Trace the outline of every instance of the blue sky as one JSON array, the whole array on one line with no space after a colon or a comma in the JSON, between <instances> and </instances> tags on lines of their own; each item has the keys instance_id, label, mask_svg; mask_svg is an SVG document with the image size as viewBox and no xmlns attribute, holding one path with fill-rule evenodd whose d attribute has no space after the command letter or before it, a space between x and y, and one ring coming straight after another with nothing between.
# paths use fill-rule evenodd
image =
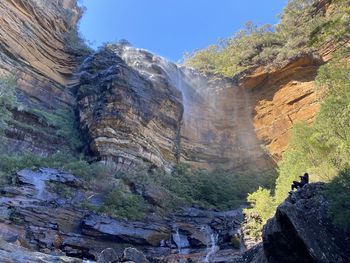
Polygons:
<instances>
[{"instance_id":1,"label":"blue sky","mask_svg":"<svg viewBox=\"0 0 350 263\"><path fill-rule=\"evenodd\" d=\"M88 9L80 23L80 30L85 38L93 42L95 47L109 41L115 41L121 39L127 39L136 47L147 49L176 62L183 56L184 52L202 48L214 43L220 38L231 36L235 32L242 28L245 22L250 21L259 24L275 24L278 20L277 16L286 4L288 0L82 0L83 5Z\"/></svg>"}]
</instances>

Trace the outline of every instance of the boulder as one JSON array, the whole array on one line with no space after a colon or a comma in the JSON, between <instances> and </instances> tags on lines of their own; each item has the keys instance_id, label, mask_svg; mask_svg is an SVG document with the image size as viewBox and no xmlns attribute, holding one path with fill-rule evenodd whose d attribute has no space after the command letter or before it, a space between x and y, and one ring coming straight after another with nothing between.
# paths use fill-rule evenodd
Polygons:
<instances>
[{"instance_id":1,"label":"boulder","mask_svg":"<svg viewBox=\"0 0 350 263\"><path fill-rule=\"evenodd\" d=\"M120 242L131 243L142 245L151 246L160 246L162 240L166 240L169 239L171 230L167 225L161 223L153 222L135 222L116 220L110 217L106 217L90 214L85 217L82 223L82 232L86 235L94 237L103 237L107 239L112 239L116 240Z\"/></svg>"},{"instance_id":2,"label":"boulder","mask_svg":"<svg viewBox=\"0 0 350 263\"><path fill-rule=\"evenodd\" d=\"M134 248L126 248L123 253L122 260L122 262L129 262L129 261L137 263L150 263L147 259L143 253Z\"/></svg>"},{"instance_id":3,"label":"boulder","mask_svg":"<svg viewBox=\"0 0 350 263\"><path fill-rule=\"evenodd\" d=\"M284 202L277 208L276 215L268 221L263 230L263 244L266 257L269 263L275 263L280 262L289 263L293 263L297 262L302 263L328 263L333 262L342 263L349 262L350 256L350 232L339 228L334 224L329 216L327 204L327 200L323 193L324 184L320 183L305 185L301 190L295 192Z\"/></svg>"},{"instance_id":4,"label":"boulder","mask_svg":"<svg viewBox=\"0 0 350 263\"><path fill-rule=\"evenodd\" d=\"M119 257L115 250L111 248L106 248L108 249L103 250L100 254L98 258L97 263L115 263L119 261Z\"/></svg>"}]
</instances>

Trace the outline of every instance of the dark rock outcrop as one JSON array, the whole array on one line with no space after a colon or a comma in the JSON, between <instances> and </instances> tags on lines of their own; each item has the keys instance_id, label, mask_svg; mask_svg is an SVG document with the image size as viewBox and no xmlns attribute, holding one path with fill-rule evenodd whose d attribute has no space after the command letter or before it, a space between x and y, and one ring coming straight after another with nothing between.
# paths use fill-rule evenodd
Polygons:
<instances>
[{"instance_id":1,"label":"dark rock outcrop","mask_svg":"<svg viewBox=\"0 0 350 263\"><path fill-rule=\"evenodd\" d=\"M129 261L137 263L150 263L147 259L143 253L134 248L126 248L123 253L122 260L122 262L129 262Z\"/></svg>"},{"instance_id":2,"label":"dark rock outcrop","mask_svg":"<svg viewBox=\"0 0 350 263\"><path fill-rule=\"evenodd\" d=\"M0 262L5 263L34 263L38 262L43 263L50 263L54 262L61 263L84 263L82 259L68 257L63 255L60 256L56 255L49 255L44 253L36 252L30 250L18 245L9 243L5 241L0 238Z\"/></svg>"},{"instance_id":3,"label":"dark rock outcrop","mask_svg":"<svg viewBox=\"0 0 350 263\"><path fill-rule=\"evenodd\" d=\"M267 222L263 232L263 238L264 250L269 263L281 262L292 263L292 262L311 263L315 262L324 263L336 262L341 263L349 262L350 256L350 234L336 226L332 221L327 210L327 200L323 193L324 184L319 183L317 184L310 184L303 187L300 191L296 192L277 208L275 217Z\"/></svg>"},{"instance_id":4,"label":"dark rock outcrop","mask_svg":"<svg viewBox=\"0 0 350 263\"><path fill-rule=\"evenodd\" d=\"M240 233L240 225L243 220L242 209L225 212L208 211L194 208L185 208L164 218L159 216L150 214L141 221L135 221L109 217L105 215L99 215L93 212L82 208L82 204L88 202L95 193L85 189L79 180L74 175L53 169L44 168L37 171L25 170L18 172L15 178L16 185L7 186L2 190L0 200L0 237L7 242L19 244L31 250L47 254L62 255L83 259L96 260L103 257L117 256L120 261L130 260L134 257L133 262L138 258L143 258L133 250L124 251L126 247L132 247L142 252L150 262L178 262L173 260L181 259L192 260L192 262L200 262L206 257L215 262L230 262L226 260L239 255L241 250L231 247L231 237ZM99 254L107 248L112 249L115 253L106 252L102 255Z\"/></svg>"},{"instance_id":5,"label":"dark rock outcrop","mask_svg":"<svg viewBox=\"0 0 350 263\"><path fill-rule=\"evenodd\" d=\"M116 253L114 249L110 248L107 248L103 250L98 257L97 263L110 263L117 262L119 261L119 257L117 253Z\"/></svg>"},{"instance_id":6,"label":"dark rock outcrop","mask_svg":"<svg viewBox=\"0 0 350 263\"><path fill-rule=\"evenodd\" d=\"M307 184L301 189L291 195L277 208L275 216L267 222L263 230L263 242L249 250L242 256L238 262L253 263L344 263L349 262L350 256L350 232L335 225L329 215L327 198L324 189L326 184L320 183Z\"/></svg>"}]
</instances>

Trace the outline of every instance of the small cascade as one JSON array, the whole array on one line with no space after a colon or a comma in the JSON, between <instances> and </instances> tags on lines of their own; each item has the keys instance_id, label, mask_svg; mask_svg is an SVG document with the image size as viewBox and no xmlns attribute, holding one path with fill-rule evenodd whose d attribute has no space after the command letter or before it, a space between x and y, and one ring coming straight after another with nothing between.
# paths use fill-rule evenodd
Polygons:
<instances>
[{"instance_id":1,"label":"small cascade","mask_svg":"<svg viewBox=\"0 0 350 263\"><path fill-rule=\"evenodd\" d=\"M178 249L178 255L184 255L189 253L189 249L188 248L190 245L187 239L187 237L180 234L178 227L175 226L175 232L173 235L173 240L176 245ZM188 262L184 259L179 258L179 263L185 263Z\"/></svg>"},{"instance_id":2,"label":"small cascade","mask_svg":"<svg viewBox=\"0 0 350 263\"><path fill-rule=\"evenodd\" d=\"M207 263L211 262L211 259L216 253L219 249L218 242L218 234L213 231L210 226L203 226L201 230L206 232L207 238L207 244L206 255L203 261L203 262Z\"/></svg>"},{"instance_id":3,"label":"small cascade","mask_svg":"<svg viewBox=\"0 0 350 263\"><path fill-rule=\"evenodd\" d=\"M188 251L184 248L188 248L190 245L188 241L186 236L181 235L178 228L176 226L175 229L175 233L173 235L173 240L176 245L178 249L178 254L186 254Z\"/></svg>"},{"instance_id":4,"label":"small cascade","mask_svg":"<svg viewBox=\"0 0 350 263\"><path fill-rule=\"evenodd\" d=\"M182 250L181 252L182 247L181 244L181 239L178 228L176 228L176 231L174 235L173 234L173 239L178 249L178 253L181 254Z\"/></svg>"},{"instance_id":5,"label":"small cascade","mask_svg":"<svg viewBox=\"0 0 350 263\"><path fill-rule=\"evenodd\" d=\"M35 198L40 199L44 199L45 187L45 180L44 182L43 178L35 177L33 177L33 184L35 188L36 192Z\"/></svg>"}]
</instances>

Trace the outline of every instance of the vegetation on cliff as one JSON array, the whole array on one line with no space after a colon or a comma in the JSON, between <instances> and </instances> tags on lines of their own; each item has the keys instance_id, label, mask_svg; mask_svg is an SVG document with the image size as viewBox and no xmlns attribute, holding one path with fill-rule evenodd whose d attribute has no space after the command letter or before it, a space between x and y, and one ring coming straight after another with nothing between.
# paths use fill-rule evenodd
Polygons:
<instances>
[{"instance_id":1,"label":"vegetation on cliff","mask_svg":"<svg viewBox=\"0 0 350 263\"><path fill-rule=\"evenodd\" d=\"M11 74L3 76L0 79L0 133L4 131L8 126L9 119L10 120L11 120L12 114L10 110L16 106L17 104L17 99L16 80L16 76L13 72Z\"/></svg>"},{"instance_id":2,"label":"vegetation on cliff","mask_svg":"<svg viewBox=\"0 0 350 263\"><path fill-rule=\"evenodd\" d=\"M350 49L346 48L339 51L330 62L319 69L317 79L319 94L323 101L315 122L312 126L302 123L297 124L293 129L292 138L288 150L283 154L283 159L279 164L279 175L276 182L276 187L272 195L268 190L259 189L259 191L249 195L248 199L253 205L251 209L246 209L246 213L250 219L248 226L252 235L257 237L261 231L262 227L268 218L272 217L276 207L287 197L291 185L294 180L298 180L300 175L307 171L311 174L311 181L316 181L331 182L330 186L329 197L331 200L331 213L337 222L349 224L349 221L345 219L350 210L346 203L349 184L348 180L350 163L350 116L350 66L349 61Z\"/></svg>"},{"instance_id":3,"label":"vegetation on cliff","mask_svg":"<svg viewBox=\"0 0 350 263\"><path fill-rule=\"evenodd\" d=\"M291 60L310 52L315 51L317 46L329 41L339 43L349 38L348 22L349 18L350 8L346 0L321 1L307 0L290 0L282 13L280 22L274 26L268 25L258 26L248 22L243 29L230 38L220 40L218 44L210 46L203 50L199 50L191 54L186 54L184 59L187 66L191 66L205 73L219 74L230 77L246 69L256 66L279 66ZM326 14L326 10L325 5L332 3L334 7L330 14Z\"/></svg>"}]
</instances>

